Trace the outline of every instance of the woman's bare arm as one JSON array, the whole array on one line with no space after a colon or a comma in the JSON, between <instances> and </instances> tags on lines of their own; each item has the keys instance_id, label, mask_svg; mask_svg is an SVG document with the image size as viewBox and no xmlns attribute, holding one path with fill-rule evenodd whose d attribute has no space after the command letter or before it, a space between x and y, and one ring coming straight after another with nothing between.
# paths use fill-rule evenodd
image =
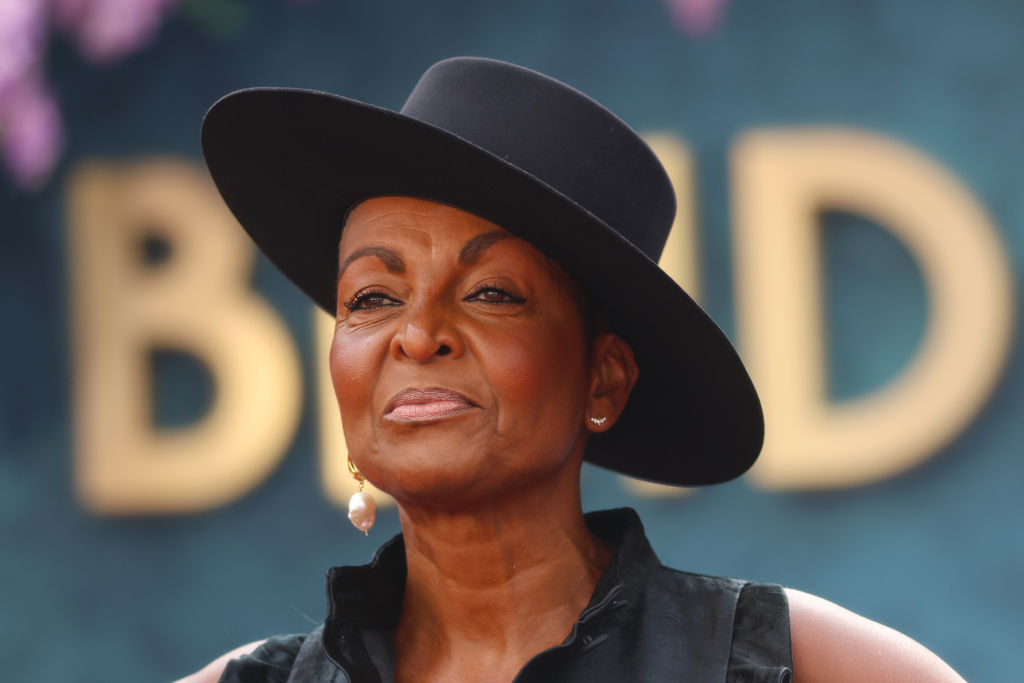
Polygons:
<instances>
[{"instance_id":1,"label":"woman's bare arm","mask_svg":"<svg viewBox=\"0 0 1024 683\"><path fill-rule=\"evenodd\" d=\"M247 644L234 649L217 658L200 670L175 682L176 683L215 683L219 680L228 661L235 659L251 652L264 643L266 640L259 640Z\"/></svg>"},{"instance_id":2,"label":"woman's bare arm","mask_svg":"<svg viewBox=\"0 0 1024 683\"><path fill-rule=\"evenodd\" d=\"M902 683L912 682L931 683L963 683L964 679L936 655L920 644L899 632L860 616L822 598L791 589L785 589L789 601L794 667L794 683L843 682Z\"/></svg>"}]
</instances>

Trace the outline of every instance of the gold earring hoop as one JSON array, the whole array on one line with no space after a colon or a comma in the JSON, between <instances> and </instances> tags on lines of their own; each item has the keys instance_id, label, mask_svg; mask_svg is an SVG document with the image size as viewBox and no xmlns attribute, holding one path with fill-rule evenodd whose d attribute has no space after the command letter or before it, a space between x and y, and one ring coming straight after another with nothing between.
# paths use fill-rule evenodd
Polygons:
<instances>
[{"instance_id":1,"label":"gold earring hoop","mask_svg":"<svg viewBox=\"0 0 1024 683\"><path fill-rule=\"evenodd\" d=\"M355 480L359 482L359 491L362 491L365 480L365 478L359 471L353 462L350 456L347 459L348 470Z\"/></svg>"},{"instance_id":2,"label":"gold earring hoop","mask_svg":"<svg viewBox=\"0 0 1024 683\"><path fill-rule=\"evenodd\" d=\"M363 491L365 478L359 471L349 456L348 461L348 468L353 477L359 484L357 492L353 494L349 501L348 518L354 526L368 536L368 532L375 522L375 501L371 494Z\"/></svg>"}]
</instances>

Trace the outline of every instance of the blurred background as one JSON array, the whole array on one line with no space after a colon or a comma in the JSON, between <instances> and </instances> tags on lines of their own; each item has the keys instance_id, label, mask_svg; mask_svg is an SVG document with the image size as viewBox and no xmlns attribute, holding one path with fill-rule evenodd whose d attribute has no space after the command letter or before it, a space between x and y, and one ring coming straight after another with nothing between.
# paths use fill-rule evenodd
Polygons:
<instances>
[{"instance_id":1,"label":"blurred background","mask_svg":"<svg viewBox=\"0 0 1024 683\"><path fill-rule=\"evenodd\" d=\"M663 563L688 570L776 582L818 594L906 633L935 651L971 681L1014 681L1024 630L1023 374L1019 306L1024 247L1022 175L1024 152L1024 7L1010 0L861 2L719 0L362 2L322 0L4 0L0 5L0 141L5 166L0 195L0 668L11 681L166 681L184 675L236 645L272 634L308 631L324 618L323 573L331 565L361 563L398 528L394 508L383 508L368 539L345 520L344 450L323 376L324 319L261 257L257 258L212 193L201 162L197 131L206 108L228 91L261 84L318 88L397 110L426 66L449 55L480 55L508 60L548 73L592 95L644 134L669 167L681 202L665 264L736 341L763 393L769 443L756 471L734 483L688 492L666 491L587 466L583 478L585 508L635 506Z\"/></svg>"}]
</instances>

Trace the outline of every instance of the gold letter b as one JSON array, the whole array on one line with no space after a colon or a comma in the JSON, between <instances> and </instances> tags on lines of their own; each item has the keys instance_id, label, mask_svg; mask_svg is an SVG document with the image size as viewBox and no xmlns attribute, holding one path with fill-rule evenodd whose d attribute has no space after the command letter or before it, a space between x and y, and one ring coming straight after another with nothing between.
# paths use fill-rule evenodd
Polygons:
<instances>
[{"instance_id":1,"label":"gold letter b","mask_svg":"<svg viewBox=\"0 0 1024 683\"><path fill-rule=\"evenodd\" d=\"M284 454L297 426L301 399L299 361L286 328L270 307L247 287L254 251L202 171L186 162L163 161L121 166L91 165L76 172L69 191L73 332L76 487L83 502L93 511L117 514L192 512L210 508L238 498L264 479ZM215 381L214 399L207 416L185 427L157 430L152 423L151 352L160 348L186 351L205 363ZM169 243L171 256L161 264L147 267L140 253L147 231Z\"/></svg>"}]
</instances>

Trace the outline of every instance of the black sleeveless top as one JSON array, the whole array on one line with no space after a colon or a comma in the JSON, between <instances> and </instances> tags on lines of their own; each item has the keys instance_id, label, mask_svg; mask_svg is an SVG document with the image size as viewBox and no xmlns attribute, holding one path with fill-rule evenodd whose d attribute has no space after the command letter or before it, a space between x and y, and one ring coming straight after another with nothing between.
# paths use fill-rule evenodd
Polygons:
<instances>
[{"instance_id":1,"label":"black sleeveless top","mask_svg":"<svg viewBox=\"0 0 1024 683\"><path fill-rule=\"evenodd\" d=\"M663 567L650 547L637 514L628 508L587 514L587 524L614 552L587 605L563 642L532 657L519 672L514 681L672 681L744 683L787 683L793 675L787 597L780 586L683 572ZM381 546L368 566L332 568L328 573L328 615L324 624L309 634L273 637L250 654L229 662L220 680L224 683L384 683L394 681L393 632L400 614L405 580L404 545L400 534Z\"/></svg>"}]
</instances>

